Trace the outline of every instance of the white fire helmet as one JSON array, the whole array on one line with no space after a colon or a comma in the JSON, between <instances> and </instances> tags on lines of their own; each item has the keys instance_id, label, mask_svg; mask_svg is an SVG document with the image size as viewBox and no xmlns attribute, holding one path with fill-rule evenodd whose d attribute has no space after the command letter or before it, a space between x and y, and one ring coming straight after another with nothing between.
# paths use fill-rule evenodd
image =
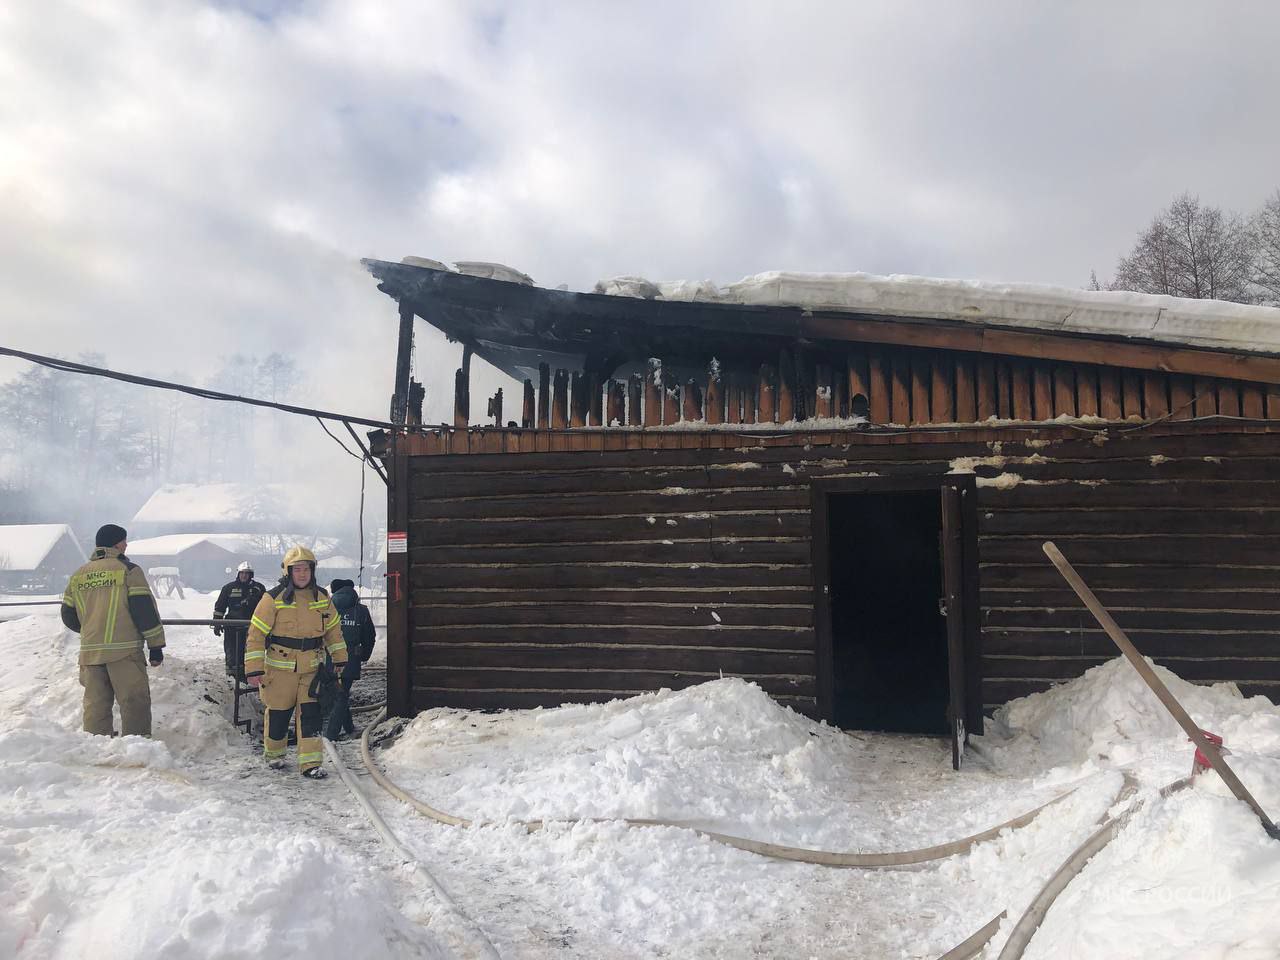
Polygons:
<instances>
[{"instance_id":1,"label":"white fire helmet","mask_svg":"<svg viewBox=\"0 0 1280 960\"><path fill-rule=\"evenodd\" d=\"M243 572L248 572L252 575L254 572L252 564L248 561L242 561L237 568L237 574Z\"/></svg>"}]
</instances>

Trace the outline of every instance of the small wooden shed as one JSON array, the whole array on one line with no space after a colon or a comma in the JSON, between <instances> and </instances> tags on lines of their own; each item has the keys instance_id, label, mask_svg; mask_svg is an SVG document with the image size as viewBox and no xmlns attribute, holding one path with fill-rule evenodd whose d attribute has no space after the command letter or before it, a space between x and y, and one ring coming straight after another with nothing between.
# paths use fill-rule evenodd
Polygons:
<instances>
[{"instance_id":1,"label":"small wooden shed","mask_svg":"<svg viewBox=\"0 0 1280 960\"><path fill-rule=\"evenodd\" d=\"M985 710L1081 673L1116 652L1040 551L1053 538L1145 653L1194 682L1236 681L1244 693L1280 697L1280 310L1127 295L854 276L765 275L728 290L622 282L613 293L577 294L405 263L366 261L381 289L400 304L400 349L392 418L406 427L373 437L389 473L388 704L399 715L435 706L503 708L603 700L735 674L755 681L782 703L846 727L959 734L980 728ZM416 317L464 344L453 425L420 424L421 389L407 367ZM469 360L478 354L523 381L522 398L488 397L489 424L470 423Z\"/></svg>"}]
</instances>

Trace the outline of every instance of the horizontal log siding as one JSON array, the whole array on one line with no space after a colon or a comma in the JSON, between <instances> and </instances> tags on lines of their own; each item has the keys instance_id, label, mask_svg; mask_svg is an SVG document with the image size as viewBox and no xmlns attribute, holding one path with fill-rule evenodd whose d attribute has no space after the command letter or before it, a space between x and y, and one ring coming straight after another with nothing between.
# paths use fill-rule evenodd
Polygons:
<instances>
[{"instance_id":1,"label":"horizontal log siding","mask_svg":"<svg viewBox=\"0 0 1280 960\"><path fill-rule=\"evenodd\" d=\"M411 461L410 588L415 706L515 707L598 701L730 675L751 678L783 703L813 714L816 683L810 560L809 489L814 478L938 476L962 456L978 475L984 702L990 707L1072 677L1116 652L1044 557L1039 544L1053 538L1144 652L1198 683L1234 679L1246 693L1280 695L1280 435L1254 431L1228 434L1190 423L1173 433L1168 424L1105 440L1062 431L994 440L990 431L895 438L850 434L803 435L803 445L783 446L784 436L713 447L484 455L415 456Z\"/></svg>"}]
</instances>

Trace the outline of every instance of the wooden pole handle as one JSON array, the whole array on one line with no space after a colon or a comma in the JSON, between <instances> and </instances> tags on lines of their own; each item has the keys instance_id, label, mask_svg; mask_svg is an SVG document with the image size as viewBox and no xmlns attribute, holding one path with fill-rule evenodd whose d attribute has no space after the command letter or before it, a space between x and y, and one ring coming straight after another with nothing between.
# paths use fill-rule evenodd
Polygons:
<instances>
[{"instance_id":1,"label":"wooden pole handle","mask_svg":"<svg viewBox=\"0 0 1280 960\"><path fill-rule=\"evenodd\" d=\"M1280 840L1280 832L1257 801L1229 767L1217 747L1207 740L1180 703L1168 689L1069 562L1052 542L1046 540L1041 548L1160 701L1186 733L1237 798L1250 806L1260 819L1265 830L1271 838Z\"/></svg>"}]
</instances>

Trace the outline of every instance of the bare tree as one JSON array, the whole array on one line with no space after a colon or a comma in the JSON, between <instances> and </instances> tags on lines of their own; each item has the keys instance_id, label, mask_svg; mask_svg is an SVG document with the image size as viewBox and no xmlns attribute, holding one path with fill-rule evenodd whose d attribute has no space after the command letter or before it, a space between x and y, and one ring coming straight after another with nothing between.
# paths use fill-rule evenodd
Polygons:
<instances>
[{"instance_id":1,"label":"bare tree","mask_svg":"<svg viewBox=\"0 0 1280 960\"><path fill-rule=\"evenodd\" d=\"M1259 291L1260 299L1280 304L1280 190L1277 190L1265 203L1261 210L1254 217L1253 224L1256 252L1254 282Z\"/></svg>"},{"instance_id":2,"label":"bare tree","mask_svg":"<svg viewBox=\"0 0 1280 960\"><path fill-rule=\"evenodd\" d=\"M1251 286L1254 276L1255 246L1253 230L1239 217L1200 203L1198 198L1188 193L1179 197L1142 232L1129 255L1120 259L1111 289L1171 295L1199 299L1216 299L1247 303L1256 300Z\"/></svg>"}]
</instances>

